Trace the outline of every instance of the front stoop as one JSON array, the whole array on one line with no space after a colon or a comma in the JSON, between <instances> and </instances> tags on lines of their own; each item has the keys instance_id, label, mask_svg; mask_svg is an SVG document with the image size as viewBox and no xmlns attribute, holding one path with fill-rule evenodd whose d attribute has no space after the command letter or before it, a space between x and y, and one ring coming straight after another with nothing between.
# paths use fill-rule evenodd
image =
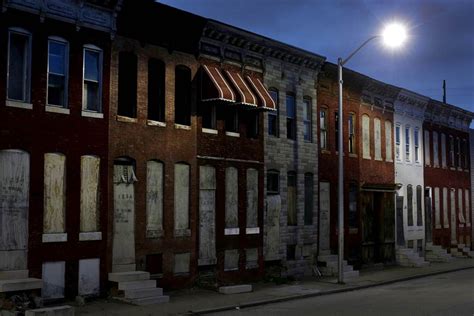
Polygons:
<instances>
[{"instance_id":1,"label":"front stoop","mask_svg":"<svg viewBox=\"0 0 474 316\"><path fill-rule=\"evenodd\" d=\"M397 249L396 250L396 259L398 264L402 266L411 267L422 267L430 265L431 264L427 261L416 252L413 249L409 248L399 248Z\"/></svg>"},{"instance_id":2,"label":"front stoop","mask_svg":"<svg viewBox=\"0 0 474 316\"><path fill-rule=\"evenodd\" d=\"M29 278L29 270L14 270L12 271L0 271L0 293L12 292L17 291L25 291L32 290L41 289L43 284L41 279L33 278Z\"/></svg>"},{"instance_id":3,"label":"front stoop","mask_svg":"<svg viewBox=\"0 0 474 316\"><path fill-rule=\"evenodd\" d=\"M447 251L447 250L438 245L433 245L432 243L428 243L426 244L425 253L425 259L430 262L449 262L453 260L453 258Z\"/></svg>"},{"instance_id":4,"label":"front stoop","mask_svg":"<svg viewBox=\"0 0 474 316\"><path fill-rule=\"evenodd\" d=\"M117 287L120 295L113 298L119 300L136 305L144 305L159 304L169 302L169 296L164 296L162 288L156 288L156 280L150 280L150 275L148 272L140 271L132 271L128 272L119 272L109 273L109 281L118 283Z\"/></svg>"},{"instance_id":5,"label":"front stoop","mask_svg":"<svg viewBox=\"0 0 474 316\"><path fill-rule=\"evenodd\" d=\"M474 251L471 251L469 247L465 247L467 246L464 244L458 244L456 247L456 245L450 249L450 252L452 256L460 258L474 258Z\"/></svg>"},{"instance_id":6,"label":"front stoop","mask_svg":"<svg viewBox=\"0 0 474 316\"><path fill-rule=\"evenodd\" d=\"M318 268L323 276L338 276L338 255L319 255L318 258ZM343 260L343 275L345 279L355 278L359 276L359 271L354 270L352 266L348 264L346 260Z\"/></svg>"}]
</instances>

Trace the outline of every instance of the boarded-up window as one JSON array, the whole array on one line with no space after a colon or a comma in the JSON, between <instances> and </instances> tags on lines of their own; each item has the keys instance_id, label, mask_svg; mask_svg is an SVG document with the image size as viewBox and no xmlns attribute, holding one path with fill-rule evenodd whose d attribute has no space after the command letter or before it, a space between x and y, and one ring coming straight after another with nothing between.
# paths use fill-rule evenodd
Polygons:
<instances>
[{"instance_id":1,"label":"boarded-up window","mask_svg":"<svg viewBox=\"0 0 474 316\"><path fill-rule=\"evenodd\" d=\"M233 249L231 250L225 250L224 255L224 271L227 271L238 270L239 266L239 253L238 249Z\"/></svg>"},{"instance_id":2,"label":"boarded-up window","mask_svg":"<svg viewBox=\"0 0 474 316\"><path fill-rule=\"evenodd\" d=\"M61 233L65 232L65 207L66 199L65 192L66 188L65 171L66 173L65 166L66 158L63 154L49 153L44 154L44 205L43 228L44 233Z\"/></svg>"},{"instance_id":3,"label":"boarded-up window","mask_svg":"<svg viewBox=\"0 0 474 316\"><path fill-rule=\"evenodd\" d=\"M444 169L447 165L447 153L446 140L446 136L443 132L441 135L441 152L442 166Z\"/></svg>"},{"instance_id":4,"label":"boarded-up window","mask_svg":"<svg viewBox=\"0 0 474 316\"><path fill-rule=\"evenodd\" d=\"M416 193L417 217L417 226L423 226L422 209L422 198L423 200L422 193L422 189L421 185L418 185L416 188Z\"/></svg>"},{"instance_id":5,"label":"boarded-up window","mask_svg":"<svg viewBox=\"0 0 474 316\"><path fill-rule=\"evenodd\" d=\"M386 156L386 161L392 161L392 123L389 121L385 121L385 136Z\"/></svg>"},{"instance_id":6,"label":"boarded-up window","mask_svg":"<svg viewBox=\"0 0 474 316\"><path fill-rule=\"evenodd\" d=\"M55 262L44 262L42 265L42 276L43 286L41 292L42 298L46 300L50 300L64 298L65 291L65 261L59 261Z\"/></svg>"},{"instance_id":7,"label":"boarded-up window","mask_svg":"<svg viewBox=\"0 0 474 316\"><path fill-rule=\"evenodd\" d=\"M79 260L79 267L78 290L78 294L84 296L95 296L99 295L100 291L100 258L93 258L91 259L83 259Z\"/></svg>"},{"instance_id":8,"label":"boarded-up window","mask_svg":"<svg viewBox=\"0 0 474 316\"><path fill-rule=\"evenodd\" d=\"M214 167L210 166L200 166L199 171L199 262L198 260L199 265L207 265L216 263L216 247L215 220L216 198L216 172Z\"/></svg>"},{"instance_id":9,"label":"boarded-up window","mask_svg":"<svg viewBox=\"0 0 474 316\"><path fill-rule=\"evenodd\" d=\"M374 138L375 158L376 160L380 160L382 159L381 152L381 124L380 119L376 118L374 120Z\"/></svg>"},{"instance_id":10,"label":"boarded-up window","mask_svg":"<svg viewBox=\"0 0 474 316\"><path fill-rule=\"evenodd\" d=\"M146 231L146 236L149 238L155 238L161 236L163 233L163 186L164 172L163 163L151 160L147 162L147 176L146 199L146 210L147 214Z\"/></svg>"},{"instance_id":11,"label":"boarded-up window","mask_svg":"<svg viewBox=\"0 0 474 316\"><path fill-rule=\"evenodd\" d=\"M288 172L287 177L287 225L289 226L293 226L297 225L297 207L296 184L296 173L294 172Z\"/></svg>"},{"instance_id":12,"label":"boarded-up window","mask_svg":"<svg viewBox=\"0 0 474 316\"><path fill-rule=\"evenodd\" d=\"M471 217L469 213L470 213L469 193L469 190L467 189L465 189L465 219L467 224L469 225L471 221L470 218Z\"/></svg>"},{"instance_id":13,"label":"boarded-up window","mask_svg":"<svg viewBox=\"0 0 474 316\"><path fill-rule=\"evenodd\" d=\"M349 228L358 228L357 207L357 198L358 194L357 185L355 184L350 184L349 187L349 216L348 220Z\"/></svg>"},{"instance_id":14,"label":"boarded-up window","mask_svg":"<svg viewBox=\"0 0 474 316\"><path fill-rule=\"evenodd\" d=\"M425 165L429 165L428 166L431 164L430 153L430 131L426 130L424 132L424 155ZM434 143L434 140L433 138L433 142ZM433 144L433 146L435 145Z\"/></svg>"},{"instance_id":15,"label":"boarded-up window","mask_svg":"<svg viewBox=\"0 0 474 316\"><path fill-rule=\"evenodd\" d=\"M258 227L258 170L251 168L247 170L247 211L246 218L247 222L246 226L247 228Z\"/></svg>"},{"instance_id":16,"label":"boarded-up window","mask_svg":"<svg viewBox=\"0 0 474 316\"><path fill-rule=\"evenodd\" d=\"M174 227L176 236L185 235L189 235L189 198L190 190L189 183L190 169L189 165L182 163L175 164L174 179Z\"/></svg>"},{"instance_id":17,"label":"boarded-up window","mask_svg":"<svg viewBox=\"0 0 474 316\"><path fill-rule=\"evenodd\" d=\"M137 111L136 107L137 103L137 57L134 53L128 52L119 52L119 69L118 92L118 115L134 118L138 117L137 116Z\"/></svg>"},{"instance_id":18,"label":"boarded-up window","mask_svg":"<svg viewBox=\"0 0 474 316\"><path fill-rule=\"evenodd\" d=\"M463 191L462 189L458 189L458 209L457 211L458 215L459 223L463 224L466 223L465 216L464 218L463 200Z\"/></svg>"},{"instance_id":19,"label":"boarded-up window","mask_svg":"<svg viewBox=\"0 0 474 316\"><path fill-rule=\"evenodd\" d=\"M246 259L246 269L251 269L258 268L258 248L248 248L250 249L245 249Z\"/></svg>"},{"instance_id":20,"label":"boarded-up window","mask_svg":"<svg viewBox=\"0 0 474 316\"><path fill-rule=\"evenodd\" d=\"M148 119L158 121L165 122L165 64L160 60L151 58L148 62Z\"/></svg>"},{"instance_id":21,"label":"boarded-up window","mask_svg":"<svg viewBox=\"0 0 474 316\"><path fill-rule=\"evenodd\" d=\"M447 188L443 188L443 227L445 228L449 228L449 220L450 222L448 215L448 190Z\"/></svg>"},{"instance_id":22,"label":"boarded-up window","mask_svg":"<svg viewBox=\"0 0 474 316\"><path fill-rule=\"evenodd\" d=\"M175 69L175 123L185 125L191 125L191 70L187 67L182 65L178 65Z\"/></svg>"},{"instance_id":23,"label":"boarded-up window","mask_svg":"<svg viewBox=\"0 0 474 316\"><path fill-rule=\"evenodd\" d=\"M305 175L304 192L305 196L304 213L304 221L305 225L312 225L313 223L313 219L314 197L314 183L313 174L311 173L306 173Z\"/></svg>"},{"instance_id":24,"label":"boarded-up window","mask_svg":"<svg viewBox=\"0 0 474 316\"><path fill-rule=\"evenodd\" d=\"M233 167L227 167L226 169L225 200L225 222L226 232L228 228L229 229L226 233L233 231L238 234L238 173L237 169Z\"/></svg>"},{"instance_id":25,"label":"boarded-up window","mask_svg":"<svg viewBox=\"0 0 474 316\"><path fill-rule=\"evenodd\" d=\"M434 190L434 200L435 218L435 228L441 228L440 213L440 190L437 186Z\"/></svg>"},{"instance_id":26,"label":"boarded-up window","mask_svg":"<svg viewBox=\"0 0 474 316\"><path fill-rule=\"evenodd\" d=\"M95 232L99 231L99 196L100 158L93 156L81 156L81 189L80 212L81 215L80 220L80 232Z\"/></svg>"},{"instance_id":27,"label":"boarded-up window","mask_svg":"<svg viewBox=\"0 0 474 316\"><path fill-rule=\"evenodd\" d=\"M433 161L434 167L439 167L439 154L438 147L439 149L438 140L438 134L437 132L433 132Z\"/></svg>"},{"instance_id":28,"label":"boarded-up window","mask_svg":"<svg viewBox=\"0 0 474 316\"><path fill-rule=\"evenodd\" d=\"M362 131L363 151L363 158L367 159L371 159L370 152L370 120L368 115L363 115L362 118Z\"/></svg>"},{"instance_id":29,"label":"boarded-up window","mask_svg":"<svg viewBox=\"0 0 474 316\"><path fill-rule=\"evenodd\" d=\"M413 190L412 185L408 185L407 188L407 220L408 226L412 226L414 225L414 221L413 216L414 216L413 211Z\"/></svg>"},{"instance_id":30,"label":"boarded-up window","mask_svg":"<svg viewBox=\"0 0 474 316\"><path fill-rule=\"evenodd\" d=\"M176 253L174 256L174 262L173 273L176 274L185 274L189 273L190 269L190 254L189 252L187 253Z\"/></svg>"}]
</instances>

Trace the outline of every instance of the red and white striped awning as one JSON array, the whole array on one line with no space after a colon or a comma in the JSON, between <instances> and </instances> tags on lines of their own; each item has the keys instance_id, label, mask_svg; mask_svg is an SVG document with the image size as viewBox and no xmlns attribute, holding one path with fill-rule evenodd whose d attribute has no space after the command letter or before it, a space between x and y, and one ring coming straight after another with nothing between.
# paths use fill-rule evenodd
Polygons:
<instances>
[{"instance_id":1,"label":"red and white striped awning","mask_svg":"<svg viewBox=\"0 0 474 316\"><path fill-rule=\"evenodd\" d=\"M250 76L246 76L247 81L248 81L256 93L258 97L258 104L260 108L267 110L276 110L276 106L274 101L268 91L265 87L262 82L259 78Z\"/></svg>"},{"instance_id":2,"label":"red and white striped awning","mask_svg":"<svg viewBox=\"0 0 474 316\"><path fill-rule=\"evenodd\" d=\"M230 81L237 92L237 102L247 105L253 106L257 107L257 98L251 90L239 72L226 70L226 73Z\"/></svg>"},{"instance_id":3,"label":"red and white striped awning","mask_svg":"<svg viewBox=\"0 0 474 316\"><path fill-rule=\"evenodd\" d=\"M218 100L232 102L236 102L236 96L234 92L223 76L221 72L217 67L213 66L203 65L204 73L206 78L207 84L203 85L202 97L202 101L211 101Z\"/></svg>"}]
</instances>

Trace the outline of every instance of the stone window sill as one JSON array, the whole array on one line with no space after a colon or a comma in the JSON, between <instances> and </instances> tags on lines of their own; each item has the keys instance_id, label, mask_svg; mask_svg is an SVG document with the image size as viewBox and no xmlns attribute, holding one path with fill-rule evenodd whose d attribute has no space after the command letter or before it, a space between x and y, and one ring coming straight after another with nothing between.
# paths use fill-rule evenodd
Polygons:
<instances>
[{"instance_id":1,"label":"stone window sill","mask_svg":"<svg viewBox=\"0 0 474 316\"><path fill-rule=\"evenodd\" d=\"M259 234L260 232L260 228L258 227L252 227L250 228L246 228L246 233L247 235L254 234Z\"/></svg>"},{"instance_id":2,"label":"stone window sill","mask_svg":"<svg viewBox=\"0 0 474 316\"><path fill-rule=\"evenodd\" d=\"M227 272L237 271L240 269L236 268L224 268L224 271Z\"/></svg>"},{"instance_id":3,"label":"stone window sill","mask_svg":"<svg viewBox=\"0 0 474 316\"><path fill-rule=\"evenodd\" d=\"M147 125L149 126L166 127L166 123L164 122L152 120L147 120Z\"/></svg>"},{"instance_id":4,"label":"stone window sill","mask_svg":"<svg viewBox=\"0 0 474 316\"><path fill-rule=\"evenodd\" d=\"M117 114L116 119L119 122L132 123L136 123L138 121L137 118L135 118L127 117L118 115Z\"/></svg>"},{"instance_id":5,"label":"stone window sill","mask_svg":"<svg viewBox=\"0 0 474 316\"><path fill-rule=\"evenodd\" d=\"M211 134L217 135L218 134L218 130L214 129L204 128L202 128L202 133Z\"/></svg>"},{"instance_id":6,"label":"stone window sill","mask_svg":"<svg viewBox=\"0 0 474 316\"><path fill-rule=\"evenodd\" d=\"M349 157L353 158L357 158L358 156L358 155L353 153L349 153Z\"/></svg>"},{"instance_id":7,"label":"stone window sill","mask_svg":"<svg viewBox=\"0 0 474 316\"><path fill-rule=\"evenodd\" d=\"M324 154L328 154L328 155L332 153L330 151L325 149L321 149L321 153Z\"/></svg>"},{"instance_id":8,"label":"stone window sill","mask_svg":"<svg viewBox=\"0 0 474 316\"><path fill-rule=\"evenodd\" d=\"M103 119L104 118L104 114L102 113L90 111L84 110L82 110L81 115L82 116L84 117L95 118Z\"/></svg>"},{"instance_id":9,"label":"stone window sill","mask_svg":"<svg viewBox=\"0 0 474 316\"><path fill-rule=\"evenodd\" d=\"M240 133L226 131L226 133L225 131L226 136L235 137L240 137Z\"/></svg>"},{"instance_id":10,"label":"stone window sill","mask_svg":"<svg viewBox=\"0 0 474 316\"><path fill-rule=\"evenodd\" d=\"M175 123L174 125L175 129L190 130L191 130L191 126L187 125L179 124Z\"/></svg>"},{"instance_id":11,"label":"stone window sill","mask_svg":"<svg viewBox=\"0 0 474 316\"><path fill-rule=\"evenodd\" d=\"M26 109L30 109L30 111L33 107L34 106L30 103L28 103L20 101L6 100L6 106L11 107Z\"/></svg>"},{"instance_id":12,"label":"stone window sill","mask_svg":"<svg viewBox=\"0 0 474 316\"><path fill-rule=\"evenodd\" d=\"M48 233L42 235L42 242L44 243L63 242L67 242L67 233Z\"/></svg>"},{"instance_id":13,"label":"stone window sill","mask_svg":"<svg viewBox=\"0 0 474 316\"><path fill-rule=\"evenodd\" d=\"M441 229L442 228L441 225L437 225L436 224L435 229Z\"/></svg>"},{"instance_id":14,"label":"stone window sill","mask_svg":"<svg viewBox=\"0 0 474 316\"><path fill-rule=\"evenodd\" d=\"M380 157L377 157L373 159L376 161L382 161L384 160Z\"/></svg>"},{"instance_id":15,"label":"stone window sill","mask_svg":"<svg viewBox=\"0 0 474 316\"><path fill-rule=\"evenodd\" d=\"M187 237L191 236L191 230L189 229L175 229L174 234L175 237Z\"/></svg>"},{"instance_id":16,"label":"stone window sill","mask_svg":"<svg viewBox=\"0 0 474 316\"><path fill-rule=\"evenodd\" d=\"M61 114L65 114L69 115L70 114L70 110L71 109L58 106L50 105L46 105L45 107L45 111L48 112Z\"/></svg>"},{"instance_id":17,"label":"stone window sill","mask_svg":"<svg viewBox=\"0 0 474 316\"><path fill-rule=\"evenodd\" d=\"M151 239L155 238L159 238L163 236L163 229L157 229L155 230L147 230L146 233L146 238Z\"/></svg>"},{"instance_id":18,"label":"stone window sill","mask_svg":"<svg viewBox=\"0 0 474 316\"><path fill-rule=\"evenodd\" d=\"M240 229L238 228L225 228L224 233L224 235L239 235L240 233Z\"/></svg>"},{"instance_id":19,"label":"stone window sill","mask_svg":"<svg viewBox=\"0 0 474 316\"><path fill-rule=\"evenodd\" d=\"M79 241L93 241L102 240L102 232L83 232L79 233Z\"/></svg>"}]
</instances>

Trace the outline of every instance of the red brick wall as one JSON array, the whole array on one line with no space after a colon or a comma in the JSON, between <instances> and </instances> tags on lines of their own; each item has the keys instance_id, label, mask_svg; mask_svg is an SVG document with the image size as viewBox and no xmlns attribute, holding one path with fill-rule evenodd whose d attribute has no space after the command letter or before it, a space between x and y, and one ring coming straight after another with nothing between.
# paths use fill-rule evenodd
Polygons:
<instances>
[{"instance_id":1,"label":"red brick wall","mask_svg":"<svg viewBox=\"0 0 474 316\"><path fill-rule=\"evenodd\" d=\"M47 19L42 24L39 17L9 9L0 15L0 82L0 149L21 149L30 153L30 192L28 268L31 276L41 278L43 261L66 261L66 296L71 297L77 296L78 272L78 260L84 258L101 258L101 283L104 290L107 272L105 263L108 201L106 197L107 187L107 169L108 151L107 140L108 124L107 119L86 118L81 116L82 102L82 48L84 44L93 44L103 49L103 82L102 101L104 114L108 112L109 92L109 78L110 34L88 30L83 28L76 32L76 26ZM68 241L59 243L42 243L43 223L43 184L44 154L50 152L58 152L66 155L66 231L68 235ZM5 107L6 93L8 27L20 27L32 32L32 57L31 90L32 110ZM101 158L100 185L101 196L100 209L100 228L103 234L103 241L78 241L80 220L80 155L95 155ZM47 54L48 36L59 36L69 41L69 115L45 112L47 76Z\"/></svg>"},{"instance_id":2,"label":"red brick wall","mask_svg":"<svg viewBox=\"0 0 474 316\"><path fill-rule=\"evenodd\" d=\"M459 241L461 236L472 235L471 227L460 227L459 218L457 212L459 207L458 194L458 189L463 189L462 200L464 218L466 216L464 211L465 207L465 190L471 190L470 185L470 164L465 168L460 170L450 166L449 151L449 135L452 135L455 140L458 136L461 140L465 139L469 143L469 133L431 123L425 122L423 126L424 131L430 131L430 145L429 145L431 165L425 165L424 174L424 181L425 187L432 187L432 221L433 243L448 248L451 246L451 212L454 212L451 208L450 191L451 188L456 189L455 195L456 215L456 228L457 240ZM435 228L434 190L435 186L440 188L440 216L441 228ZM438 132L438 141L439 167L433 167L433 131ZM448 203L448 214L449 228L444 228L443 203L443 188L447 188L448 195L447 199ZM447 168L442 168L441 152L441 133L446 134L446 142ZM466 154L469 162L469 148ZM472 204L470 193L469 194L469 203ZM472 218L470 221L472 226Z\"/></svg>"},{"instance_id":3,"label":"red brick wall","mask_svg":"<svg viewBox=\"0 0 474 316\"><path fill-rule=\"evenodd\" d=\"M263 135L265 131L263 127L263 112L259 112L259 133L257 138L248 138L246 134L245 115L251 111L255 114L256 109L251 109L247 106L238 104L221 104L216 104L217 128L219 134L215 135L201 132L202 124L201 115L197 120L197 155L217 157L236 160L232 161L221 159L217 160L211 159L198 159L198 165L210 165L216 168L217 189L216 194L216 240L218 280L222 282L244 282L248 280L254 280L263 275L263 231L264 201L263 197L264 173L264 152ZM238 210L240 235L228 236L224 235L225 223L225 171L226 167L235 167L238 171L238 197L239 203ZM246 225L247 189L246 172L250 167L259 171L258 206L258 224L260 228L260 234L245 235ZM239 129L240 137L233 137L225 135L225 112L230 107L239 107ZM224 253L226 249L239 249L240 254L239 271L224 272ZM259 258L259 268L249 270L245 269L245 252L246 248L258 248ZM222 69L235 68L232 70L241 71L232 66L223 64ZM253 72L252 75L259 77L263 81L261 74ZM202 62L208 64L213 62L203 60Z\"/></svg>"},{"instance_id":4,"label":"red brick wall","mask_svg":"<svg viewBox=\"0 0 474 316\"><path fill-rule=\"evenodd\" d=\"M192 114L190 130L176 129L174 122L174 106L175 66L180 64L189 67L192 71L192 78L196 75L198 65L196 60L193 56L176 52L170 53L168 50L150 45L142 45L136 41L118 36L115 41L112 53L111 70L111 90L109 142L110 153L108 167L109 179L112 179L114 159L123 156L132 157L136 162L136 175L139 181L135 183L135 240L137 269L145 270L146 254L163 254L163 277L158 284L167 288L183 287L192 284L196 272L197 258L195 251L197 234L197 217L196 213L197 201L196 188L198 184L196 157L196 133L197 123L196 116ZM164 195L163 222L164 236L157 239L146 239L146 166L147 160L157 159L164 163ZM117 120L118 72L118 54L122 51L134 52L138 58L137 117L136 122L121 122ZM148 87L147 83L148 71L147 67L149 58L156 58L162 60L166 66L165 92L166 108L165 113L167 127L147 126L147 107ZM184 162L190 165L190 212L189 216L191 232L191 237L174 237L174 163ZM189 276L173 276L173 263L174 253L191 252L191 270ZM108 250L112 251L113 199L113 186L110 180L109 190L109 220ZM112 262L110 254L108 264L110 270Z\"/></svg>"}]
</instances>

